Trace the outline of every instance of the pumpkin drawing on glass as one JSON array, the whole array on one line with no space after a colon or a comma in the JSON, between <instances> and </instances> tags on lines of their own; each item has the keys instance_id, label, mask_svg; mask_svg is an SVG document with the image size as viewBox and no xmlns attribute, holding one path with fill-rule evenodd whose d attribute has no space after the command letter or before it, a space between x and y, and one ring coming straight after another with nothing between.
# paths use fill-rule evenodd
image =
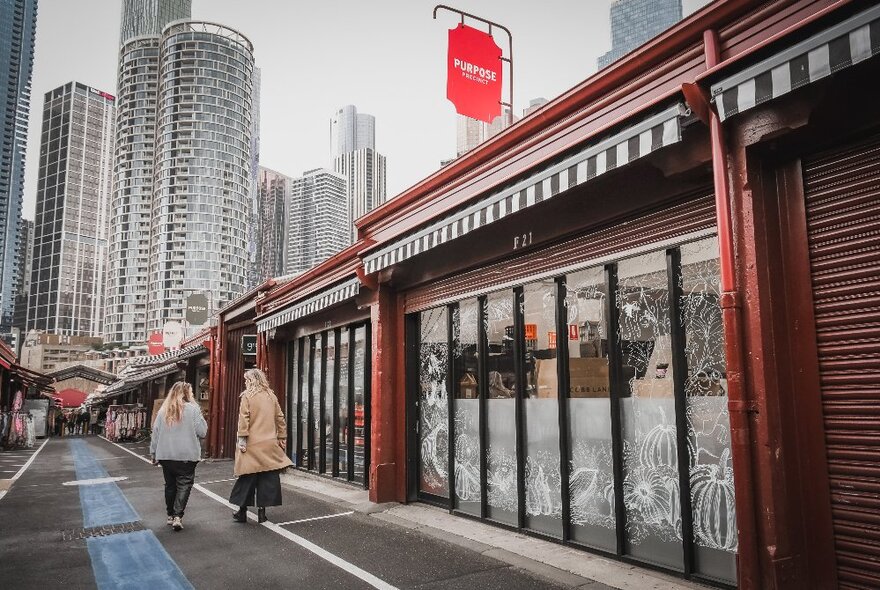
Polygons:
<instances>
[{"instance_id":1,"label":"pumpkin drawing on glass","mask_svg":"<svg viewBox=\"0 0 880 590\"><path fill-rule=\"evenodd\" d=\"M440 495L446 495L448 487L448 413L446 381L448 362L448 344L447 339L446 308L437 308L422 313L421 322L420 371L420 407L419 411L420 427L419 435L420 439L421 487L423 491Z\"/></svg>"}]
</instances>

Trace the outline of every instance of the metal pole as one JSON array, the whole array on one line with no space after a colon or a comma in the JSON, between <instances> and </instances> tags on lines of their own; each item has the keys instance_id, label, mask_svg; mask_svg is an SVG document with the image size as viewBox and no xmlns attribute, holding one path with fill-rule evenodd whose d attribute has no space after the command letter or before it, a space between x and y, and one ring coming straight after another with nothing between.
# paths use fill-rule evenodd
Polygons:
<instances>
[{"instance_id":1,"label":"metal pole","mask_svg":"<svg viewBox=\"0 0 880 590\"><path fill-rule=\"evenodd\" d=\"M489 34L492 35L492 27L497 27L503 30L508 36L508 59L502 56L500 59L508 63L509 69L509 102L500 102L501 106L506 106L510 109L507 118L509 127L513 122L514 105L513 96L513 66L512 43L512 34L509 29L502 25L477 16L443 4L439 4L434 7L433 12L433 19L436 20L438 10L443 9L458 14L461 18L461 24L464 24L465 17L481 22L489 26Z\"/></svg>"}]
</instances>

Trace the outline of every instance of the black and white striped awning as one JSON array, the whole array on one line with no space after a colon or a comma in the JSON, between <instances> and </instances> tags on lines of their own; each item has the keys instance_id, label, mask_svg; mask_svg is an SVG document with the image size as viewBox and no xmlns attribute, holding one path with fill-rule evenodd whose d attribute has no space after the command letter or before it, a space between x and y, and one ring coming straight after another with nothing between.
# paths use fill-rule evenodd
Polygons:
<instances>
[{"instance_id":1,"label":"black and white striped awning","mask_svg":"<svg viewBox=\"0 0 880 590\"><path fill-rule=\"evenodd\" d=\"M356 296L360 290L360 282L356 277L335 286L327 289L308 299L285 308L257 321L257 331L261 333L304 317Z\"/></svg>"},{"instance_id":2,"label":"black and white striped awning","mask_svg":"<svg viewBox=\"0 0 880 590\"><path fill-rule=\"evenodd\" d=\"M840 70L870 58L880 52L880 5L873 7L827 29L763 61L711 86L711 94L721 120L725 119L828 76Z\"/></svg>"},{"instance_id":3,"label":"black and white striped awning","mask_svg":"<svg viewBox=\"0 0 880 590\"><path fill-rule=\"evenodd\" d=\"M158 365L189 358L202 354L208 351L204 344L199 343L191 346L180 349L170 350L156 355L137 357L133 358L126 367L141 367Z\"/></svg>"},{"instance_id":4,"label":"black and white striped awning","mask_svg":"<svg viewBox=\"0 0 880 590\"><path fill-rule=\"evenodd\" d=\"M647 155L656 150L680 141L681 137L680 119L686 112L683 105L676 105L616 134L589 146L559 163L537 172L509 187L501 190L475 204L364 258L365 272L371 274L422 253L517 212L545 201L565 191Z\"/></svg>"}]
</instances>

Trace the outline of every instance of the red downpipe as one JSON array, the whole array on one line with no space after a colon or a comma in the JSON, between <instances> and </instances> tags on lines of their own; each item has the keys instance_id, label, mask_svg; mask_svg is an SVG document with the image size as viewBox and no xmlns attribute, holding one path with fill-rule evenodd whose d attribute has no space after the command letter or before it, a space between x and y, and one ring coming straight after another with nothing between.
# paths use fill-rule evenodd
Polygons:
<instances>
[{"instance_id":1,"label":"red downpipe","mask_svg":"<svg viewBox=\"0 0 880 590\"><path fill-rule=\"evenodd\" d=\"M727 362L728 400L737 513L738 541L738 587L746 589L761 589L760 565L758 550L757 530L750 429L747 394L743 376L744 363L741 301L736 283L736 277L730 194L728 176L728 153L721 121L716 111L709 109L709 116L714 188L716 204L720 265L721 302ZM719 65L721 58L720 41L716 30L705 30L704 35L704 50L707 69Z\"/></svg>"}]
</instances>

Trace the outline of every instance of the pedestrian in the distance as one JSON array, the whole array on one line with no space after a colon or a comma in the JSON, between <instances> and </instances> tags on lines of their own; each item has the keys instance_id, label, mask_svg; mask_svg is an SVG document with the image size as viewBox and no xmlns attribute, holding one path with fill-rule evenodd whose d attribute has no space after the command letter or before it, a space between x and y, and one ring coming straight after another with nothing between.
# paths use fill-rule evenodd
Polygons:
<instances>
[{"instance_id":1,"label":"pedestrian in the distance","mask_svg":"<svg viewBox=\"0 0 880 590\"><path fill-rule=\"evenodd\" d=\"M293 464L286 454L286 425L284 415L275 395L269 385L265 374L260 369L250 369L244 374L245 390L241 395L238 430L238 441L234 465L234 474L238 477L228 501L240 507L232 516L236 522L247 522L247 506L258 506L258 522L263 522L267 519L265 510L266 506L279 506L282 502L280 475L282 470Z\"/></svg>"},{"instance_id":2,"label":"pedestrian in the distance","mask_svg":"<svg viewBox=\"0 0 880 590\"><path fill-rule=\"evenodd\" d=\"M179 381L173 385L158 412L152 430L150 449L153 464L161 464L165 482L165 497L167 516L167 524L177 531L183 530L182 520L194 481L195 468L201 457L201 446L199 440L207 435L207 424L198 405L194 401L191 387L187 382Z\"/></svg>"}]
</instances>

